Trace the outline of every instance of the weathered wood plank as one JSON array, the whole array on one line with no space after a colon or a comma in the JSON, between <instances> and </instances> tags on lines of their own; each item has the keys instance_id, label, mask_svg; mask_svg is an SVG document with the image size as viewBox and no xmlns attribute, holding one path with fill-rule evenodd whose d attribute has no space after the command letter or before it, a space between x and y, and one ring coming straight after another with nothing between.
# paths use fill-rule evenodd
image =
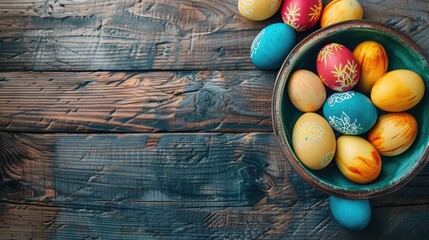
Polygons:
<instances>
[{"instance_id":1,"label":"weathered wood plank","mask_svg":"<svg viewBox=\"0 0 429 240\"><path fill-rule=\"evenodd\" d=\"M1 1L0 6L0 25L2 30L0 34L0 69L67 70L97 70L102 69L111 70L188 69L221 69L252 68L249 57L251 42L258 32L266 23L254 23L237 15L236 1L227 0L213 1L159 1L151 0L147 1L129 0L124 1L106 0L74 1L23 0L19 1Z\"/></svg>"},{"instance_id":2,"label":"weathered wood plank","mask_svg":"<svg viewBox=\"0 0 429 240\"><path fill-rule=\"evenodd\" d=\"M181 202L195 206L200 203L204 205L224 206L246 205L264 201L277 191L271 192L276 181L283 186L281 191L285 193L292 191L289 198L295 196L289 182L284 179L291 170L285 163L279 149L275 147L275 142L271 133L265 134L181 134L40 134L22 134L0 133L0 159L1 167L0 176L3 182L0 196L15 199L32 199L44 201L54 197L58 200L75 200L129 202L149 202L153 201L168 202Z\"/></svg>"},{"instance_id":3,"label":"weathered wood plank","mask_svg":"<svg viewBox=\"0 0 429 240\"><path fill-rule=\"evenodd\" d=\"M274 73L258 71L231 71L183 72L162 71L160 72L0 72L0 130L5 131L51 132L174 132L181 131L194 132L198 131L213 132L235 132L272 131L271 118L271 102L273 85L276 77Z\"/></svg>"},{"instance_id":4,"label":"weathered wood plank","mask_svg":"<svg viewBox=\"0 0 429 240\"><path fill-rule=\"evenodd\" d=\"M176 1L156 0L143 1L131 0L122 1L106 0L75 1L63 0L53 1L43 0L0 1L0 69L5 70L159 70L210 70L233 69L254 69L249 57L251 43L259 31L270 23L282 21L278 15L266 21L254 22L242 18L238 13L236 0L197 1L183 0ZM428 56L429 47L425 40L429 37L429 2L423 0L407 2L400 0L366 0L361 2L365 11L365 18L388 24L408 35L421 46ZM299 33L299 38L305 37L309 32Z\"/></svg>"},{"instance_id":5,"label":"weathered wood plank","mask_svg":"<svg viewBox=\"0 0 429 240\"><path fill-rule=\"evenodd\" d=\"M111 204L104 202L93 205L66 205L55 206L51 204L6 202L0 203L0 230L2 234L1 239L141 239L290 239L425 239L429 233L429 204L372 208L372 219L368 226L365 230L357 232L345 230L336 223L330 213L328 199L300 201L293 205L277 204L271 204L242 208L184 208L173 204L153 206L134 206Z\"/></svg>"},{"instance_id":6,"label":"weathered wood plank","mask_svg":"<svg viewBox=\"0 0 429 240\"><path fill-rule=\"evenodd\" d=\"M314 189L300 179L289 166L272 133L226 134L77 134L24 134L0 133L0 177L2 181L0 196L6 199L49 201L108 201L126 204L135 204L145 202L176 202L186 206L245 206L264 203L294 203L301 200L322 198L326 195ZM425 184L429 178L429 165L402 189L383 198L378 202L374 200L375 205L425 204L429 203L429 190Z\"/></svg>"}]
</instances>

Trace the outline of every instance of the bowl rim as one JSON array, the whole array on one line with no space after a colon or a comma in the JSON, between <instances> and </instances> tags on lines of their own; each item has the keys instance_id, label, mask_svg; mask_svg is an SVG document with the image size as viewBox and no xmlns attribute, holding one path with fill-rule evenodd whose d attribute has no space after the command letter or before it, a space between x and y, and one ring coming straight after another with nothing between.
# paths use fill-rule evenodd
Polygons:
<instances>
[{"instance_id":1,"label":"bowl rim","mask_svg":"<svg viewBox=\"0 0 429 240\"><path fill-rule=\"evenodd\" d=\"M429 66L429 60L422 49L409 37L403 33L386 24L369 20L351 20L334 24L324 28L319 29L310 34L298 43L287 56L277 74L273 90L271 115L272 113L273 129L274 135L286 156L287 160L297 174L313 187L327 194L352 199L368 199L381 196L398 190L411 180L417 173L421 171L429 160L429 145L426 146L422 157L410 171L394 182L381 188L357 190L350 191L342 188L336 188L320 181L309 174L302 166L296 158L291 150L291 146L285 135L280 115L280 108L282 97L287 80L284 76L291 72L294 65L293 63L300 55L302 47L309 44L314 45L321 39L334 33L339 30L344 31L349 29L360 28L371 29L383 32L394 37L407 44L410 50L419 54L426 62Z\"/></svg>"}]
</instances>

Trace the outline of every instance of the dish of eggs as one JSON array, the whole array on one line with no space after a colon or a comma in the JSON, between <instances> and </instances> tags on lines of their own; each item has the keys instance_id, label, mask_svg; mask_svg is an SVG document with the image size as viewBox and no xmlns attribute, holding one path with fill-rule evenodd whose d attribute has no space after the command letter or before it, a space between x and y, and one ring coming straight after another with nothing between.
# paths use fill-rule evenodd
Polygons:
<instances>
[{"instance_id":1,"label":"dish of eggs","mask_svg":"<svg viewBox=\"0 0 429 240\"><path fill-rule=\"evenodd\" d=\"M348 180L361 184L369 183L375 180L381 172L382 164L381 156L395 156L405 151L411 146L417 135L418 127L416 119L405 111L412 108L422 99L425 90L423 79L416 73L410 70L402 69L388 71L388 54L382 45L374 41L364 41L356 46L353 51L342 44L334 43L329 43L322 47L318 53L316 61L316 73L303 69L296 70L292 73L288 82L287 89L290 100L295 107L304 113L295 123L292 134L292 147L299 160L307 167L313 170L319 170L324 168L334 159L339 170ZM377 108L386 112L378 114ZM314 113L321 109L320 114ZM329 92L325 91L325 85Z\"/></svg>"}]
</instances>

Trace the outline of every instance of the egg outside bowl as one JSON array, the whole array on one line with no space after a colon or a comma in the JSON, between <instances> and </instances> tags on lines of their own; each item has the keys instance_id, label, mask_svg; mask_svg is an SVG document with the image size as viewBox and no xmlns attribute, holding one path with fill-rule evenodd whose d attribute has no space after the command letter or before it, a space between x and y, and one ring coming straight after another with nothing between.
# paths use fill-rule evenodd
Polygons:
<instances>
[{"instance_id":1,"label":"egg outside bowl","mask_svg":"<svg viewBox=\"0 0 429 240\"><path fill-rule=\"evenodd\" d=\"M272 116L274 133L289 161L297 174L307 181L313 187L331 195L353 199L367 199L379 196L395 191L407 183L422 169L429 159L429 63L422 50L411 40L407 36L384 24L365 20L354 20L333 25L316 31L298 43L285 60L277 76L273 94ZM417 73L423 78L425 85L425 93L423 99L414 107L406 112L414 116L418 122L418 134L412 146L405 152L394 157L382 157L382 171L376 180L368 184L356 184L345 178L339 170L334 160L325 168L321 170L311 170L304 166L296 156L291 145L292 131L297 120L303 113L294 107L288 96L287 89L287 82L289 77L295 70L306 69L316 73L316 58L319 51L324 45L333 42L343 44L352 51L359 43L369 40L376 41L385 47L389 60L388 71L396 69L408 69ZM317 113L323 116L320 109Z\"/></svg>"}]
</instances>

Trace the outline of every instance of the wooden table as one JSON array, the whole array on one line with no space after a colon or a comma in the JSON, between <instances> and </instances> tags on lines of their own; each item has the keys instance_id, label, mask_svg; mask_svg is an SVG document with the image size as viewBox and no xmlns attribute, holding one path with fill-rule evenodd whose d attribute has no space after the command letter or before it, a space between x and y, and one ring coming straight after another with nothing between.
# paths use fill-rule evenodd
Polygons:
<instances>
[{"instance_id":1,"label":"wooden table","mask_svg":"<svg viewBox=\"0 0 429 240\"><path fill-rule=\"evenodd\" d=\"M403 239L424 239L429 235L429 165L404 187L396 192L371 200L373 215L369 226L362 232L348 231L340 227L330 215L328 196L311 187L293 172L272 133L271 102L273 86L277 71L259 71L250 63L249 54L251 42L258 32L268 24L281 21L279 14L263 22L251 22L238 15L237 0L210 0L206 1L174 0L0 0L0 153L0 239L302 239ZM408 35L429 55L429 2L425 0L360 0L365 12L364 18L387 24ZM311 32L299 34L300 40Z\"/></svg>"}]
</instances>

